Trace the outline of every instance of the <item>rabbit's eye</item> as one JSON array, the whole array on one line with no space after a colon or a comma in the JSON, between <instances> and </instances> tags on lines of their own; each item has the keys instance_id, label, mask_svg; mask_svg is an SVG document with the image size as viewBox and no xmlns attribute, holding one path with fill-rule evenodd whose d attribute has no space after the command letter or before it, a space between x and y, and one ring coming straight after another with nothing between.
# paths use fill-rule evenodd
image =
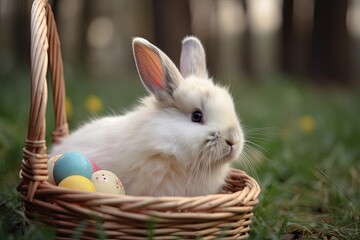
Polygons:
<instances>
[{"instance_id":1,"label":"rabbit's eye","mask_svg":"<svg viewBox=\"0 0 360 240\"><path fill-rule=\"evenodd\" d=\"M197 110L193 112L191 118L193 122L201 122L202 120L202 115L203 115L201 111Z\"/></svg>"}]
</instances>

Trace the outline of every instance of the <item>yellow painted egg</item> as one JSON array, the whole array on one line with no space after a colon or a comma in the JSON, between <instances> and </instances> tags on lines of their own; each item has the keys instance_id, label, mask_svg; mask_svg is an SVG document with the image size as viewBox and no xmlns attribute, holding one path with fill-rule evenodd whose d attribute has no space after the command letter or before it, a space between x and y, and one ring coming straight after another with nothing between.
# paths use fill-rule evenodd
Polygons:
<instances>
[{"instance_id":1,"label":"yellow painted egg","mask_svg":"<svg viewBox=\"0 0 360 240\"><path fill-rule=\"evenodd\" d=\"M100 170L93 173L91 180L93 183L95 187L97 192L108 193L116 194L120 194L124 195L125 194L125 190L121 182L117 176L113 173L109 171L105 170Z\"/></svg>"},{"instance_id":2,"label":"yellow painted egg","mask_svg":"<svg viewBox=\"0 0 360 240\"><path fill-rule=\"evenodd\" d=\"M53 175L53 172L54 166L56 162L59 158L60 156L61 158L62 154L57 154L59 155L56 155L52 157L48 160L48 176L49 174L48 182L54 185L56 185Z\"/></svg>"},{"instance_id":3,"label":"yellow painted egg","mask_svg":"<svg viewBox=\"0 0 360 240\"><path fill-rule=\"evenodd\" d=\"M59 184L58 186L75 190L80 190L84 191L95 192L96 190L94 184L87 178L83 176L77 175L73 175L63 179Z\"/></svg>"}]
</instances>

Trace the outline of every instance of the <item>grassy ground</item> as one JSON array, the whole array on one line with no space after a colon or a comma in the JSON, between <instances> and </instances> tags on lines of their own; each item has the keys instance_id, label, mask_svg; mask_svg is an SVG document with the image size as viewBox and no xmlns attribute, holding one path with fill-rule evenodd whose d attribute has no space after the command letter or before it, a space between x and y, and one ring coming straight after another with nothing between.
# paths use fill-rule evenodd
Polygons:
<instances>
[{"instance_id":1,"label":"grassy ground","mask_svg":"<svg viewBox=\"0 0 360 240\"><path fill-rule=\"evenodd\" d=\"M250 239L360 239L360 233L360 96L360 89L321 88L287 80L282 77L274 77L266 82L251 85L240 82L230 82L237 107L249 141L246 149L248 164L237 164L237 167L244 168L261 183L262 189L259 206L255 210L255 216ZM0 90L0 239L52 239L52 232L41 231L35 227L24 228L22 224L20 206L15 189L26 134L29 103L29 85L27 75L20 73L9 78L2 77ZM103 109L98 115L122 111L130 105L136 103L136 99L145 93L139 81L133 77L126 81L109 82L106 78L99 81L89 79L85 81L83 76L77 76L78 81L67 80L67 91L72 107L70 123L73 128L93 114L88 113L84 103L88 96L94 94L103 101ZM47 124L48 130L53 128L53 114L49 111Z\"/></svg>"}]
</instances>

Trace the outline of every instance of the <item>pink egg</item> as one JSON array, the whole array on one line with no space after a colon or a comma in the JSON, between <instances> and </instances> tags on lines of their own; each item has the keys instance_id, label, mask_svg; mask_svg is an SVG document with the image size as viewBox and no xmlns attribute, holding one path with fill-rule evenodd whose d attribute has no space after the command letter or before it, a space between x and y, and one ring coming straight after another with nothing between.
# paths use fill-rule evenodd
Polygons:
<instances>
[{"instance_id":1,"label":"pink egg","mask_svg":"<svg viewBox=\"0 0 360 240\"><path fill-rule=\"evenodd\" d=\"M95 172L99 170L100 170L100 169L97 164L96 164L92 158L89 158L90 161L93 169L93 172Z\"/></svg>"}]
</instances>

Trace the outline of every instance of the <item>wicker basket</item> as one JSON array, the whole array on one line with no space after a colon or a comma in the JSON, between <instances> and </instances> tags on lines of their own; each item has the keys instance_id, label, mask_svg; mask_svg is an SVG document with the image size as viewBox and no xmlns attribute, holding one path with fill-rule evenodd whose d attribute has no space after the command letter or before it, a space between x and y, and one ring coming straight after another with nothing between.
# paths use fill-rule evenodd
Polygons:
<instances>
[{"instance_id":1,"label":"wicker basket","mask_svg":"<svg viewBox=\"0 0 360 240\"><path fill-rule=\"evenodd\" d=\"M47 0L34 0L31 15L31 103L28 132L21 172L21 181L18 188L23 205L25 217L28 223L40 222L55 229L57 238L62 239L68 239L75 236L85 239L143 239L150 236L154 239L244 239L248 237L249 227L253 215L252 210L258 202L258 197L260 190L258 183L243 171L232 169L220 194L195 197L143 197L115 195L71 190L51 185L47 181L48 177L47 152L45 137L45 114L47 102L47 84L46 80L47 70L49 64L53 88L56 128L52 135L54 142L67 135L68 131L64 102L65 96L62 59L59 40L55 22L51 8Z\"/></svg>"}]
</instances>

